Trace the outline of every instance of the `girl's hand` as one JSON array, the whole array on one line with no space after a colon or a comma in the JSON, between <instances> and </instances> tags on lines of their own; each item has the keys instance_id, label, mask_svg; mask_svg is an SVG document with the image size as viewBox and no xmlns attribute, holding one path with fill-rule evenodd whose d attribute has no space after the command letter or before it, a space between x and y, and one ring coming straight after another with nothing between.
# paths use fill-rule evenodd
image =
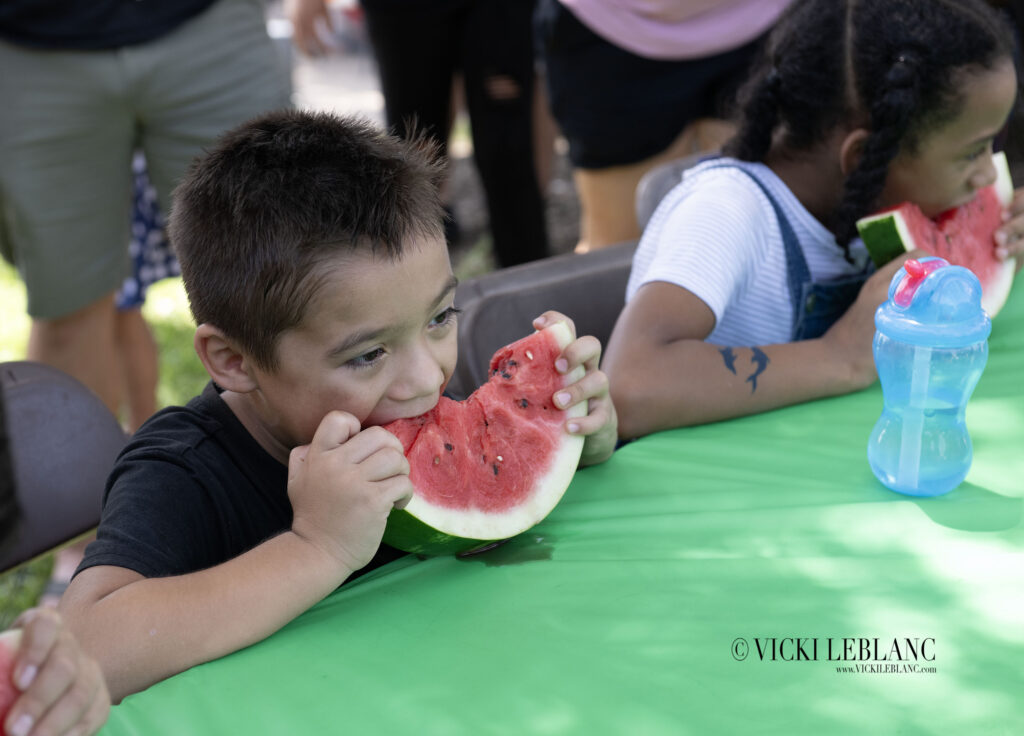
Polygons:
<instances>
[{"instance_id":1,"label":"girl's hand","mask_svg":"<svg viewBox=\"0 0 1024 736\"><path fill-rule=\"evenodd\" d=\"M609 394L608 379L600 369L601 343L591 335L576 339L567 346L555 363L556 370L563 374L568 374L580 365L586 373L576 382L556 392L553 399L557 406L564 410L586 400L588 411L585 416L569 418L566 422L566 430L570 433L586 437L580 461L581 466L603 462L613 453L617 440L617 416ZM534 319L533 326L538 330L560 321L565 322L575 336L575 325L569 318L559 312L549 311Z\"/></svg>"},{"instance_id":2,"label":"girl's hand","mask_svg":"<svg viewBox=\"0 0 1024 736\"><path fill-rule=\"evenodd\" d=\"M112 702L98 663L83 653L78 643L55 610L46 608L34 608L24 612L14 623L14 627L22 629L21 640L13 674L13 682L21 692L0 728L0 732L16 736L30 736L34 734L73 734L80 736L95 733L106 720Z\"/></svg>"},{"instance_id":3,"label":"girl's hand","mask_svg":"<svg viewBox=\"0 0 1024 736\"><path fill-rule=\"evenodd\" d=\"M1004 261L1009 258L1017 258L1017 270L1019 271L1024 263L1024 188L1016 190L1010 206L1004 213L1004 223L997 231L995 235L996 245L995 253L997 258Z\"/></svg>"}]
</instances>

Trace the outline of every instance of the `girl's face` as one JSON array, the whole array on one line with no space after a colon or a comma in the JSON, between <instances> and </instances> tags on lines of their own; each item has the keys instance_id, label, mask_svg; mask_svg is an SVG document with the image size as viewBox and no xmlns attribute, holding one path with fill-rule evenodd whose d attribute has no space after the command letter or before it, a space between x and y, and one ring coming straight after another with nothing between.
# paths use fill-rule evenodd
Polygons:
<instances>
[{"instance_id":1,"label":"girl's face","mask_svg":"<svg viewBox=\"0 0 1024 736\"><path fill-rule=\"evenodd\" d=\"M917 204L927 216L932 217L948 209L965 204L973 198L978 190L993 183L997 175L991 160L993 139L1006 123L1015 99L1017 84L1016 74L1011 60L1007 59L990 70L964 71L960 81L964 98L960 115L926 135L913 153L901 152L891 163L880 199L880 208L892 207L908 200Z\"/></svg>"}]
</instances>

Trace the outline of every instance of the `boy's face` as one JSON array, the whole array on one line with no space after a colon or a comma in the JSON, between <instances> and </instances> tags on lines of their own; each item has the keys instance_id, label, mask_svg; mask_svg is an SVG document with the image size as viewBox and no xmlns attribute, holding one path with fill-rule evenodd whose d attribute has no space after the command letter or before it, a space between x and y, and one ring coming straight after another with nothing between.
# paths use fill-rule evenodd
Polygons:
<instances>
[{"instance_id":1,"label":"boy's face","mask_svg":"<svg viewBox=\"0 0 1024 736\"><path fill-rule=\"evenodd\" d=\"M930 217L970 201L980 189L993 183L997 174L991 160L993 139L1006 122L1016 96L1016 76L1012 63L1008 60L991 70L961 74L960 83L964 100L959 116L924 136L914 154L902 153L891 163L881 198L881 208L891 207L906 201L914 202Z\"/></svg>"},{"instance_id":2,"label":"boy's face","mask_svg":"<svg viewBox=\"0 0 1024 736\"><path fill-rule=\"evenodd\" d=\"M422 239L409 244L401 260L394 261L362 251L342 256L330 264L331 269L300 326L283 334L277 348L279 363L273 373L255 369L258 385L257 409L264 430L287 449L309 443L324 416L331 410L342 410L355 416L363 427L387 423L395 419L416 416L434 407L453 371L457 355L455 315L453 308L456 281L452 273L444 240Z\"/></svg>"}]
</instances>

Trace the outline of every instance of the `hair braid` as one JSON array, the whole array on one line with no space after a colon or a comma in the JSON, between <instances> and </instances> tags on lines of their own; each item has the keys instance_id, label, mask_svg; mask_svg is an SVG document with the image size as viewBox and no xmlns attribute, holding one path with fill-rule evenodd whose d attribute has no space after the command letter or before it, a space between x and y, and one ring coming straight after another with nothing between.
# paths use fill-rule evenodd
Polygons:
<instances>
[{"instance_id":1,"label":"hair braid","mask_svg":"<svg viewBox=\"0 0 1024 736\"><path fill-rule=\"evenodd\" d=\"M832 227L838 242L844 249L849 259L848 244L856 235L856 220L873 206L884 186L890 162L896 157L904 140L908 135L919 100L921 83L921 67L916 54L910 51L899 55L887 74L882 88L869 110L871 132L864 142L858 165L846 179L843 196L835 212Z\"/></svg>"},{"instance_id":2,"label":"hair braid","mask_svg":"<svg viewBox=\"0 0 1024 736\"><path fill-rule=\"evenodd\" d=\"M726 144L725 153L741 160L755 161L763 159L771 147L773 134L779 117L779 102L781 94L781 76L776 68L772 67L748 87L741 102L744 122L741 126L737 135Z\"/></svg>"}]
</instances>

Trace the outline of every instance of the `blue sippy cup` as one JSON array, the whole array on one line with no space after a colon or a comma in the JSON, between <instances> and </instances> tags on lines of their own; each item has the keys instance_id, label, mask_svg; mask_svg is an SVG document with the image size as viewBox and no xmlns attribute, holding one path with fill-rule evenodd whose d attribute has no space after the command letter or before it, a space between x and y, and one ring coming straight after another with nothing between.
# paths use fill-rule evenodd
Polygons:
<instances>
[{"instance_id":1,"label":"blue sippy cup","mask_svg":"<svg viewBox=\"0 0 1024 736\"><path fill-rule=\"evenodd\" d=\"M977 277L966 268L955 266L940 258L929 257L918 260L909 259L892 279L887 300L876 311L873 353L883 393L884 409L870 436L867 453L869 464L876 477L891 490L917 496L936 496L952 490L965 479L972 461L972 446L965 422L965 407L986 365L991 321L980 305L981 287Z\"/></svg>"}]
</instances>

